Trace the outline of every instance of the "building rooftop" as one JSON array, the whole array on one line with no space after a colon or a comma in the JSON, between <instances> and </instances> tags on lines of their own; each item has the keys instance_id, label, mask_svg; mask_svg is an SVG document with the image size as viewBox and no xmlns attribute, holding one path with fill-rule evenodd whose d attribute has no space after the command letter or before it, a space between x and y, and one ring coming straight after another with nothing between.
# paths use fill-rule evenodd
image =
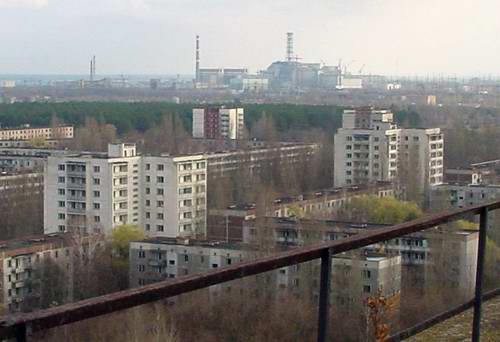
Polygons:
<instances>
[{"instance_id":1,"label":"building rooftop","mask_svg":"<svg viewBox=\"0 0 500 342\"><path fill-rule=\"evenodd\" d=\"M71 238L71 234L67 233L56 233L58 234L39 235L23 238L0 241L0 253L4 252L15 251L13 250L28 248L50 244L68 244Z\"/></svg>"}]
</instances>

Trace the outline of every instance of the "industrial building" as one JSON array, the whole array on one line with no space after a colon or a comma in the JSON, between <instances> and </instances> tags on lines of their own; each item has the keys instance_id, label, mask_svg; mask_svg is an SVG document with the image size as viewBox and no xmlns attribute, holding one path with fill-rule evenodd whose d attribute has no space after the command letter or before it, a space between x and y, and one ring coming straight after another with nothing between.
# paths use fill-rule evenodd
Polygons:
<instances>
[{"instance_id":1,"label":"industrial building","mask_svg":"<svg viewBox=\"0 0 500 342\"><path fill-rule=\"evenodd\" d=\"M325 90L358 89L363 89L363 76L351 74L347 70L347 66L342 66L341 61L337 66L327 65L323 63L310 63L300 62L301 58L294 54L294 34L288 31L286 41L286 55L285 60L273 62L263 73L269 80L269 88L276 91L305 91L318 89Z\"/></svg>"}]
</instances>

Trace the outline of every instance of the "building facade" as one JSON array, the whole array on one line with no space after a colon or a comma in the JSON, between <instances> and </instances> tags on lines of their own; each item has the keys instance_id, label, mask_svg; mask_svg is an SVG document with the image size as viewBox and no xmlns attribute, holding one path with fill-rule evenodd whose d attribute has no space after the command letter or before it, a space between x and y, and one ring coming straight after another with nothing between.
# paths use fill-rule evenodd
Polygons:
<instances>
[{"instance_id":1,"label":"building facade","mask_svg":"<svg viewBox=\"0 0 500 342\"><path fill-rule=\"evenodd\" d=\"M399 181L418 194L425 194L429 187L443 182L443 151L444 145L443 136L439 128L427 129L399 129L394 122L393 113L388 110L380 110L369 107L363 107L357 109L345 110L343 116L343 125L335 135L334 170L334 186L340 186L369 183L376 181Z\"/></svg>"},{"instance_id":2,"label":"building facade","mask_svg":"<svg viewBox=\"0 0 500 342\"><path fill-rule=\"evenodd\" d=\"M223 151L206 154L209 176L215 178L229 176L242 169L248 171L249 175L258 174L265 166L277 163L281 169L292 167L302 162L312 161L315 155L320 149L320 144L306 144L284 143L277 146L257 147L246 149Z\"/></svg>"},{"instance_id":3,"label":"building facade","mask_svg":"<svg viewBox=\"0 0 500 342\"><path fill-rule=\"evenodd\" d=\"M0 129L0 140L29 140L37 138L41 138L50 140L53 139L72 139L74 136L74 130L73 126L60 126L52 128L50 127L44 127L36 128L27 126L27 127L18 128L14 128Z\"/></svg>"},{"instance_id":4,"label":"building facade","mask_svg":"<svg viewBox=\"0 0 500 342\"><path fill-rule=\"evenodd\" d=\"M190 235L196 232L205 230L206 204L206 160L201 156L187 156L181 157L161 156L157 157L137 155L135 144L109 144L108 153L83 153L53 157L49 157L45 169L44 204L44 225L45 233L88 230L109 234L114 227L125 224L132 224L141 227L147 235L175 237L182 235Z\"/></svg>"},{"instance_id":5,"label":"building facade","mask_svg":"<svg viewBox=\"0 0 500 342\"><path fill-rule=\"evenodd\" d=\"M71 301L73 296L73 252L69 236L65 234L57 234L49 236L42 236L4 241L0 241L0 304L9 312L32 310L40 307L43 301L48 299L43 297L45 292L54 291L54 289L43 290L46 285L42 280L48 270L47 263L56 263L64 273L64 286L56 290L60 293L59 299L65 302Z\"/></svg>"},{"instance_id":6,"label":"building facade","mask_svg":"<svg viewBox=\"0 0 500 342\"><path fill-rule=\"evenodd\" d=\"M193 108L193 138L238 140L244 138L244 108L206 107L208 108Z\"/></svg>"}]
</instances>

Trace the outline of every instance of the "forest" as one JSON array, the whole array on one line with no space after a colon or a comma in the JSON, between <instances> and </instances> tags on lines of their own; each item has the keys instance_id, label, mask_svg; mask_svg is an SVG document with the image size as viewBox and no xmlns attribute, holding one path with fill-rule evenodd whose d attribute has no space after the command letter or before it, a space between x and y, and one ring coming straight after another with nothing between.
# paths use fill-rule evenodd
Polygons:
<instances>
[{"instance_id":1,"label":"forest","mask_svg":"<svg viewBox=\"0 0 500 342\"><path fill-rule=\"evenodd\" d=\"M140 132L145 132L162 122L163 116L169 114L180 117L186 131L191 131L192 125L192 108L200 106L193 104L153 103L90 102L66 102L64 103L28 103L0 104L0 124L4 127L13 127L25 124L36 126L46 126L51 124L51 120L55 116L62 122L80 127L85 124L86 119L93 118L100 123L111 124L116 127L118 135L127 134L134 130ZM342 121L341 116L343 107L320 105L322 106L282 104L241 104L245 111L245 123L247 127L251 127L263 116L271 117L278 132L283 133L296 130L321 129L334 133L341 125ZM396 110L396 120L402 124L408 124L414 127L419 126L420 120L416 112L407 110Z\"/></svg>"}]
</instances>

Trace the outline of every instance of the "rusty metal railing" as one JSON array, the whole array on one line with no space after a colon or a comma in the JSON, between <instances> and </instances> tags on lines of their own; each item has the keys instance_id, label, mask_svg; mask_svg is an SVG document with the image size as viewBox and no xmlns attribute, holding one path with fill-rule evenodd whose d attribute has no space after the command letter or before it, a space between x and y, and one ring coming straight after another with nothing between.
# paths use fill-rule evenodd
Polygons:
<instances>
[{"instance_id":1,"label":"rusty metal railing","mask_svg":"<svg viewBox=\"0 0 500 342\"><path fill-rule=\"evenodd\" d=\"M192 275L148 285L140 288L127 290L85 300L49 309L3 317L0 323L0 339L15 338L19 341L25 341L33 333L134 307L234 280L321 258L321 265L318 328L318 342L326 341L328 334L328 321L331 272L331 259L334 255L413 233L457 220L466 215L480 215L480 222L475 299L459 307L433 317L423 323L392 336L390 341L398 341L413 335L469 308L474 307L474 316L472 341L478 342L480 337L481 305L484 299L500 295L499 289L483 296L483 272L486 243L486 233L488 222L488 212L500 208L500 201L465 208L431 215L412 221L363 233L344 239L320 243L252 261L240 263L236 265L196 275Z\"/></svg>"}]
</instances>

